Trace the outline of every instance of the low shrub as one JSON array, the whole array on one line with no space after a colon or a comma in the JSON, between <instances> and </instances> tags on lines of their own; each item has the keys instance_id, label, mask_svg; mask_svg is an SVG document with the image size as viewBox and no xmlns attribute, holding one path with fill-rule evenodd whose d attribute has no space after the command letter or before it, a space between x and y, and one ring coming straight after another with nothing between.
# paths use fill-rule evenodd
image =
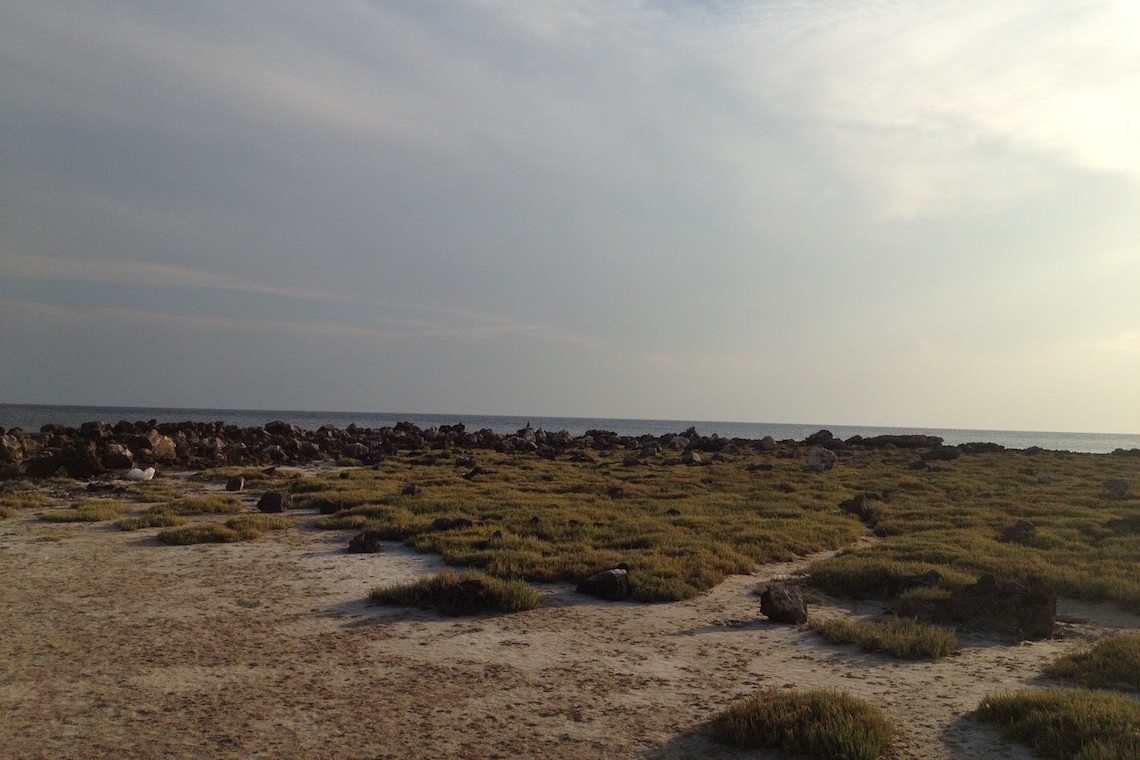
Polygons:
<instances>
[{"instance_id":1,"label":"low shrub","mask_svg":"<svg viewBox=\"0 0 1140 760\"><path fill-rule=\"evenodd\" d=\"M249 514L231 518L223 524L211 522L202 522L176 527L161 531L157 537L159 541L173 545L184 545L204 543L224 543L253 540L269 531L286 529L293 526L289 518L277 515Z\"/></svg>"},{"instance_id":2,"label":"low shrub","mask_svg":"<svg viewBox=\"0 0 1140 760\"><path fill-rule=\"evenodd\" d=\"M1026 690L986 695L978 707L977 715L981 720L997 724L1004 737L1028 746L1047 760L1057 760L1137 757L1126 751L1129 746L1135 751L1140 730L1140 703L1125 696L1108 694L1083 688L1075 689L1054 688L1043 690Z\"/></svg>"},{"instance_id":3,"label":"low shrub","mask_svg":"<svg viewBox=\"0 0 1140 760\"><path fill-rule=\"evenodd\" d=\"M812 618L809 622L810 628L832 643L856 643L864 652L885 653L901 659L934 659L954 653L958 648L957 638L953 632L939 626L910 619L895 617L882 622L856 622L844 617L832 617L821 619Z\"/></svg>"},{"instance_id":4,"label":"low shrub","mask_svg":"<svg viewBox=\"0 0 1140 760\"><path fill-rule=\"evenodd\" d=\"M878 708L851 695L832 690L786 691L769 688L736 702L714 719L711 727L714 738L721 743L745 749L780 748L788 752L826 759L845 760L873 760L883 755L895 735L893 727Z\"/></svg>"},{"instance_id":5,"label":"low shrub","mask_svg":"<svg viewBox=\"0 0 1140 760\"><path fill-rule=\"evenodd\" d=\"M422 608L434 608L447 615L470 615L485 611L512 612L536 608L539 604L539 597L536 591L523 581L517 580L506 581L480 572L469 572L462 575L452 570L444 570L435 575L410 583L374 588L370 594L370 599L379 604L395 606L416 606Z\"/></svg>"},{"instance_id":6,"label":"low shrub","mask_svg":"<svg viewBox=\"0 0 1140 760\"><path fill-rule=\"evenodd\" d=\"M92 501L80 503L70 509L55 510L44 513L42 519L49 522L62 523L91 522L99 522L113 520L132 509L131 505L122 502L112 501Z\"/></svg>"},{"instance_id":7,"label":"low shrub","mask_svg":"<svg viewBox=\"0 0 1140 760\"><path fill-rule=\"evenodd\" d=\"M142 516L123 518L117 521L115 526L125 531L133 531L141 529L157 527L172 527L184 524L186 519L173 513L147 510Z\"/></svg>"},{"instance_id":8,"label":"low shrub","mask_svg":"<svg viewBox=\"0 0 1140 760\"><path fill-rule=\"evenodd\" d=\"M1090 648L1080 650L1061 656L1046 668L1045 674L1054 678L1071 680L1085 687L1097 687L1140 691L1140 632L1131 631L1116 634L1099 642Z\"/></svg>"},{"instance_id":9,"label":"low shrub","mask_svg":"<svg viewBox=\"0 0 1140 760\"><path fill-rule=\"evenodd\" d=\"M230 496L211 494L205 495L189 496L171 501L151 508L154 510L160 510L179 515L222 514L235 514L243 511L244 506L240 499Z\"/></svg>"}]
</instances>

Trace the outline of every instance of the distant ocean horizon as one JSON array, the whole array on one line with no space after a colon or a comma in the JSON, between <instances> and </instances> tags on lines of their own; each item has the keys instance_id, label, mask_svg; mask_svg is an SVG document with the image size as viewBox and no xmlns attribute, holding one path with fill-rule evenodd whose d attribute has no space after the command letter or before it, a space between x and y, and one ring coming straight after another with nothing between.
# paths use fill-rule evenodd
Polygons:
<instances>
[{"instance_id":1,"label":"distant ocean horizon","mask_svg":"<svg viewBox=\"0 0 1140 760\"><path fill-rule=\"evenodd\" d=\"M512 433L529 425L553 432L564 430L578 436L589 430L607 430L624 436L665 435L695 428L699 434L756 440L769 435L778 440L801 440L824 428L838 437L921 434L941 437L947 446L975 442L995 443L1013 449L1036 447L1051 450L1106 454L1118 449L1140 448L1140 434L954 429L920 427L866 426L819 423L781 423L525 416L452 414L228 409L0 404L0 427L8 430L18 427L33 433L48 423L76 427L87 421L105 421L208 422L220 421L242 427L259 427L279 419L311 431L328 424L343 428L353 424L362 428L383 428L404 421L423 427L462 423L470 430L489 429L499 433Z\"/></svg>"}]
</instances>

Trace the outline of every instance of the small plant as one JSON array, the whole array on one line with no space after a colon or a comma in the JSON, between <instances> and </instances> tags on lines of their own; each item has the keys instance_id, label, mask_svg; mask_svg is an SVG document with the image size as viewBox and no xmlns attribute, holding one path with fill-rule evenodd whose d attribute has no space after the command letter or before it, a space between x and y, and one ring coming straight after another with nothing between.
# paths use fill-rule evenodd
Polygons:
<instances>
[{"instance_id":1,"label":"small plant","mask_svg":"<svg viewBox=\"0 0 1140 760\"><path fill-rule=\"evenodd\" d=\"M712 734L718 742L745 749L781 748L788 752L833 760L873 760L882 756L893 738L894 729L878 708L851 695L832 690L784 691L768 688L735 703L713 720Z\"/></svg>"},{"instance_id":2,"label":"small plant","mask_svg":"<svg viewBox=\"0 0 1140 760\"><path fill-rule=\"evenodd\" d=\"M156 538L163 543L174 545L184 545L206 543L226 543L253 540L268 531L288 529L292 524L289 519L282 516L257 514L235 516L222 524L211 522L202 522L176 527L161 531Z\"/></svg>"},{"instance_id":3,"label":"small plant","mask_svg":"<svg viewBox=\"0 0 1140 760\"><path fill-rule=\"evenodd\" d=\"M89 522L99 522L113 520L132 509L131 505L115 501L90 501L80 503L68 509L50 511L43 514L42 519L49 522L62 523Z\"/></svg>"},{"instance_id":4,"label":"small plant","mask_svg":"<svg viewBox=\"0 0 1140 760\"><path fill-rule=\"evenodd\" d=\"M398 606L416 606L422 608L434 608L447 615L470 615L485 611L512 612L536 608L540 601L537 592L525 582L518 580L505 581L480 572L471 572L461 575L452 570L444 570L433 576L410 583L374 588L370 594L370 599L379 604Z\"/></svg>"},{"instance_id":5,"label":"small plant","mask_svg":"<svg viewBox=\"0 0 1140 760\"><path fill-rule=\"evenodd\" d=\"M220 514L235 514L241 512L244 508L243 504L237 497L212 494L208 495L187 496L151 508L179 515Z\"/></svg>"},{"instance_id":6,"label":"small plant","mask_svg":"<svg viewBox=\"0 0 1140 760\"><path fill-rule=\"evenodd\" d=\"M981 720L996 723L1005 737L1028 746L1048 760L1092 760L1102 758L1129 758L1137 756L1126 752L1128 747L1135 751L1140 730L1140 704L1125 696L1108 694L1086 689L1025 690L986 695L976 713Z\"/></svg>"},{"instance_id":7,"label":"small plant","mask_svg":"<svg viewBox=\"0 0 1140 760\"><path fill-rule=\"evenodd\" d=\"M1061 656L1045 669L1045 674L1053 678L1072 680L1082 686L1140 691L1140 632L1132 631L1117 634L1099 642L1091 648L1080 650Z\"/></svg>"},{"instance_id":8,"label":"small plant","mask_svg":"<svg viewBox=\"0 0 1140 760\"><path fill-rule=\"evenodd\" d=\"M141 529L157 527L172 527L184 524L186 519L170 512L154 511L149 510L140 516L123 518L116 522L116 526L124 531L133 531Z\"/></svg>"},{"instance_id":9,"label":"small plant","mask_svg":"<svg viewBox=\"0 0 1140 760\"><path fill-rule=\"evenodd\" d=\"M892 618L883 622L856 622L844 617L832 617L823 619L811 619L808 624L810 628L832 643L856 643L864 652L885 653L901 659L934 659L954 653L958 648L958 642L953 632L941 627L907 618Z\"/></svg>"}]
</instances>

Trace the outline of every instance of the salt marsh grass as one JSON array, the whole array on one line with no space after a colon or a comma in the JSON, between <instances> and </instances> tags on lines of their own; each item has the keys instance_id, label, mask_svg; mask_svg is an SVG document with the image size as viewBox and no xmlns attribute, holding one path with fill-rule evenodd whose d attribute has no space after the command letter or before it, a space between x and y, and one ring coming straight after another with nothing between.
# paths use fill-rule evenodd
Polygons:
<instances>
[{"instance_id":1,"label":"salt marsh grass","mask_svg":"<svg viewBox=\"0 0 1140 760\"><path fill-rule=\"evenodd\" d=\"M713 720L712 735L719 742L744 749L779 748L795 754L832 760L873 760L882 756L893 739L894 729L879 709L867 702L845 693L831 690L798 691L769 688L735 703Z\"/></svg>"},{"instance_id":2,"label":"salt marsh grass","mask_svg":"<svg viewBox=\"0 0 1140 760\"><path fill-rule=\"evenodd\" d=\"M1046 675L1054 678L1074 681L1082 686L1135 691L1140 691L1140 631L1130 631L1116 634L1098 642L1093 646L1063 655L1046 668Z\"/></svg>"},{"instance_id":3,"label":"salt marsh grass","mask_svg":"<svg viewBox=\"0 0 1140 760\"><path fill-rule=\"evenodd\" d=\"M934 659L952 654L958 650L958 640L953 632L939 626L905 618L891 618L884 621L858 622L845 617L835 616L821 619L813 618L809 620L809 627L829 642L836 643L854 643L864 651L874 653L884 653L900 659Z\"/></svg>"},{"instance_id":4,"label":"salt marsh grass","mask_svg":"<svg viewBox=\"0 0 1140 760\"><path fill-rule=\"evenodd\" d=\"M480 572L469 572L461 575L453 570L444 570L432 576L414 582L374 588L370 594L370 599L378 604L397 606L413 606L423 608L433 608L450 615L469 615L485 611L512 612L536 608L539 604L539 596L535 590L523 581L505 581Z\"/></svg>"},{"instance_id":5,"label":"salt marsh grass","mask_svg":"<svg viewBox=\"0 0 1140 760\"><path fill-rule=\"evenodd\" d=\"M1140 735L1140 703L1125 696L1102 693L1086 689L1025 690L986 695L976 713L981 720L997 724L1003 736L1028 746L1046 760L1091 760L1136 758Z\"/></svg>"}]
</instances>

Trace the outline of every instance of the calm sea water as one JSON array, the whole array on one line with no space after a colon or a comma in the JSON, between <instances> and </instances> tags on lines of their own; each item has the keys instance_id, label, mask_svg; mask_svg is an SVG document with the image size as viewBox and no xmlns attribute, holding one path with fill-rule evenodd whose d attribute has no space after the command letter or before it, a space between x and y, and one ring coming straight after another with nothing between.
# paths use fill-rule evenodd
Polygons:
<instances>
[{"instance_id":1,"label":"calm sea water","mask_svg":"<svg viewBox=\"0 0 1140 760\"><path fill-rule=\"evenodd\" d=\"M682 432L693 426L701 435L717 434L729 438L758 439L771 434L776 440L791 439L800 440L825 427L842 440L857 435L868 437L887 434L920 434L940 436L947 445L972 442L991 442L1018 449L1034 446L1052 450L1098 453L1108 453L1116 449L1140 448L1140 435L1023 431L977 430L854 426L822 423L800 424L599 418L581 418L394 413L320 412L301 411L20 405L0 404L0 427L38 431L44 424L60 424L75 427L88 420L180 422L190 420L204 422L222 421L242 427L258 427L275 420L283 420L310 431L328 423L340 428L353 424L367 429L391 426L403 420L422 426L462 423L472 430L489 429L502 433L513 433L529 424L550 431L566 430L577 436L592 429L607 430L623 435L660 435Z\"/></svg>"}]
</instances>

